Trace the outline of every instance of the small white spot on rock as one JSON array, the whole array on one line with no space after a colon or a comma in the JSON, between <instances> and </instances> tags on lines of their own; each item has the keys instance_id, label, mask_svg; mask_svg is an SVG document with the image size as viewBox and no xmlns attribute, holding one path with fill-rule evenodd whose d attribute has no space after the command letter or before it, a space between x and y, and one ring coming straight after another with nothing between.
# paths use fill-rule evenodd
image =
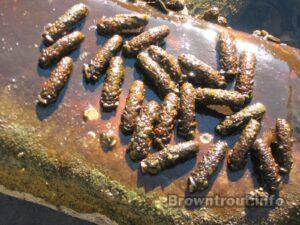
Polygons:
<instances>
[{"instance_id":1,"label":"small white spot on rock","mask_svg":"<svg viewBox=\"0 0 300 225\"><path fill-rule=\"evenodd\" d=\"M208 133L205 133L200 136L200 141L205 144L210 143L213 139L213 135L212 135Z\"/></svg>"},{"instance_id":2,"label":"small white spot on rock","mask_svg":"<svg viewBox=\"0 0 300 225\"><path fill-rule=\"evenodd\" d=\"M17 157L20 158L24 156L26 154L23 152L19 152L21 153L18 153Z\"/></svg>"},{"instance_id":3,"label":"small white spot on rock","mask_svg":"<svg viewBox=\"0 0 300 225\"><path fill-rule=\"evenodd\" d=\"M90 55L90 53L85 51L86 52L82 52L79 56L79 58L82 62L85 58L87 58L88 55Z\"/></svg>"},{"instance_id":4,"label":"small white spot on rock","mask_svg":"<svg viewBox=\"0 0 300 225\"><path fill-rule=\"evenodd\" d=\"M87 135L93 138L96 138L96 133L94 131L90 131L86 134L89 134Z\"/></svg>"},{"instance_id":5,"label":"small white spot on rock","mask_svg":"<svg viewBox=\"0 0 300 225\"><path fill-rule=\"evenodd\" d=\"M97 29L97 26L96 25L92 25L87 28L89 29L87 30L92 31Z\"/></svg>"}]
</instances>

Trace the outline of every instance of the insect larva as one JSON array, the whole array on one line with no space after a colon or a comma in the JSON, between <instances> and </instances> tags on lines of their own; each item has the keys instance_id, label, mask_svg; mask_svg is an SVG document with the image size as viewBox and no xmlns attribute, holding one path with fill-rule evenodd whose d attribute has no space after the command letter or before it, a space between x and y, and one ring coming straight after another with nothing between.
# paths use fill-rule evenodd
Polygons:
<instances>
[{"instance_id":1,"label":"insect larva","mask_svg":"<svg viewBox=\"0 0 300 225\"><path fill-rule=\"evenodd\" d=\"M149 55L154 59L152 60L154 60L161 65L161 67L165 69L166 72L170 75L172 80L177 83L181 83L183 82L183 78L182 74L181 69L176 58L172 55L167 53L165 50L158 46L152 45L148 48Z\"/></svg>"},{"instance_id":2,"label":"insect larva","mask_svg":"<svg viewBox=\"0 0 300 225\"><path fill-rule=\"evenodd\" d=\"M195 109L195 101L196 95L195 90L192 84L191 84L187 82L182 85L182 86L180 90L180 107L179 111L178 128L178 132L177 130L178 135L183 137L187 139L193 139L195 135L196 124Z\"/></svg>"},{"instance_id":3,"label":"insect larva","mask_svg":"<svg viewBox=\"0 0 300 225\"><path fill-rule=\"evenodd\" d=\"M181 0L164 0L164 3L168 9L170 9L174 11L180 11L184 9L184 5Z\"/></svg>"},{"instance_id":4,"label":"insect larva","mask_svg":"<svg viewBox=\"0 0 300 225\"><path fill-rule=\"evenodd\" d=\"M206 20L207 21L215 21L218 17L220 15L220 11L218 7L214 6L212 7L206 11L205 12L203 16L202 15L202 19Z\"/></svg>"},{"instance_id":5,"label":"insect larva","mask_svg":"<svg viewBox=\"0 0 300 225\"><path fill-rule=\"evenodd\" d=\"M146 158L150 150L151 145L152 143L152 139L154 127L154 123L158 120L159 111L160 107L157 102L153 101L151 101L144 105L143 105L139 115L137 119L136 126L132 137L127 149L127 151L129 154L130 158L134 161L142 160L142 159Z\"/></svg>"},{"instance_id":6,"label":"insect larva","mask_svg":"<svg viewBox=\"0 0 300 225\"><path fill-rule=\"evenodd\" d=\"M247 95L248 99L252 99L253 91L254 79L256 62L256 58L254 54L246 51L245 51L241 54L240 61L240 72L237 77L235 85L235 90L242 94Z\"/></svg>"},{"instance_id":7,"label":"insect larva","mask_svg":"<svg viewBox=\"0 0 300 225\"><path fill-rule=\"evenodd\" d=\"M72 72L73 68L73 60L69 57L65 57L61 59L61 60L57 65L57 67L52 71L49 79L45 82L44 82L41 93L38 97L39 103L46 105L56 100L60 92L67 82Z\"/></svg>"},{"instance_id":8,"label":"insect larva","mask_svg":"<svg viewBox=\"0 0 300 225\"><path fill-rule=\"evenodd\" d=\"M136 121L143 103L143 101L145 97L145 89L143 81L135 80L130 88L126 101L126 104L123 113L122 112L120 127L122 131L125 135L131 134L133 131L136 125Z\"/></svg>"},{"instance_id":9,"label":"insect larva","mask_svg":"<svg viewBox=\"0 0 300 225\"><path fill-rule=\"evenodd\" d=\"M227 163L228 163L228 167L233 171L241 170L242 169L246 166L248 154L250 149L252 146L259 132L260 128L260 124L257 120L251 119L244 129L239 139L235 144L232 151L230 152Z\"/></svg>"},{"instance_id":10,"label":"insect larva","mask_svg":"<svg viewBox=\"0 0 300 225\"><path fill-rule=\"evenodd\" d=\"M280 119L280 118L276 120L276 130L275 128L276 136L276 142L272 144L272 152L276 162L279 166L280 167L280 171L284 173L289 173L291 170L293 164L292 147L293 142L292 141L292 129L290 125L285 119Z\"/></svg>"},{"instance_id":11,"label":"insect larva","mask_svg":"<svg viewBox=\"0 0 300 225\"><path fill-rule=\"evenodd\" d=\"M117 138L113 131L111 130L110 130L106 132L102 132L100 135L100 142L103 149L104 147L104 150L112 150L115 146L117 143Z\"/></svg>"},{"instance_id":12,"label":"insect larva","mask_svg":"<svg viewBox=\"0 0 300 225\"><path fill-rule=\"evenodd\" d=\"M151 58L147 52L141 52L137 57L138 63L140 67L143 71L147 78L152 81L152 82L156 88L155 90L157 91L158 95L162 98L164 98L167 94L172 92L177 93L179 92L177 86L171 79L170 75L163 70L158 63Z\"/></svg>"},{"instance_id":13,"label":"insect larva","mask_svg":"<svg viewBox=\"0 0 300 225\"><path fill-rule=\"evenodd\" d=\"M250 119L254 119L258 120L261 119L264 114L266 110L265 106L261 103L255 103L257 104L250 105L241 110L233 115L227 116L225 118L216 128L216 132L222 136L226 136L231 134L237 131L241 128L245 126L250 120Z\"/></svg>"},{"instance_id":14,"label":"insect larva","mask_svg":"<svg viewBox=\"0 0 300 225\"><path fill-rule=\"evenodd\" d=\"M194 55L188 54L181 54L178 58L180 64L182 69L187 75L189 79L204 86L215 88L224 88L226 87L226 83L224 78L219 72L195 57Z\"/></svg>"},{"instance_id":15,"label":"insect larva","mask_svg":"<svg viewBox=\"0 0 300 225\"><path fill-rule=\"evenodd\" d=\"M143 32L137 36L126 42L123 47L123 53L128 56L136 56L137 54L143 50L147 49L150 45L156 44L160 44L164 39L170 32L170 31L169 27L165 25L160 25L162 26L155 27Z\"/></svg>"},{"instance_id":16,"label":"insect larva","mask_svg":"<svg viewBox=\"0 0 300 225\"><path fill-rule=\"evenodd\" d=\"M88 15L89 11L88 7L84 4L80 3L73 6L54 22L46 25L42 34L43 41L46 45L50 45L63 36L67 33L71 31L76 25L78 23L82 20Z\"/></svg>"},{"instance_id":17,"label":"insect larva","mask_svg":"<svg viewBox=\"0 0 300 225\"><path fill-rule=\"evenodd\" d=\"M235 42L233 35L228 32L222 32L219 37L219 46L220 62L222 71L225 73L226 77L230 79L234 77L238 74L238 63L237 50Z\"/></svg>"},{"instance_id":18,"label":"insect larva","mask_svg":"<svg viewBox=\"0 0 300 225\"><path fill-rule=\"evenodd\" d=\"M255 162L254 162L262 178L266 185L267 189L270 193L275 193L279 188L281 181L281 179L279 175L279 169L275 162L275 161L272 155L271 149L264 140L260 139L257 139L254 144L253 146L252 155Z\"/></svg>"},{"instance_id":19,"label":"insect larva","mask_svg":"<svg viewBox=\"0 0 300 225\"><path fill-rule=\"evenodd\" d=\"M223 16L220 15L220 11L218 7L214 6L207 10L202 17L202 19L203 19L210 22L215 23L216 23L222 26L227 27L228 25L227 19Z\"/></svg>"},{"instance_id":20,"label":"insect larva","mask_svg":"<svg viewBox=\"0 0 300 225\"><path fill-rule=\"evenodd\" d=\"M209 185L209 179L212 175L217 169L218 166L225 157L226 153L229 149L229 148L226 142L223 142L219 141L213 145L210 149L202 158L196 168L191 174L188 179L188 186L189 192L193 192L205 190Z\"/></svg>"},{"instance_id":21,"label":"insect larva","mask_svg":"<svg viewBox=\"0 0 300 225\"><path fill-rule=\"evenodd\" d=\"M124 73L123 59L122 58L117 56L118 57L113 57L110 62L110 63L103 86L101 98L101 104L102 108L106 111L110 111L114 110L118 107L119 103L119 94L120 96L122 90L121 87L123 81Z\"/></svg>"},{"instance_id":22,"label":"insect larva","mask_svg":"<svg viewBox=\"0 0 300 225\"><path fill-rule=\"evenodd\" d=\"M238 108L244 105L245 104L246 96L235 91L219 89L203 88L197 88L196 91L196 99L200 104L207 105L221 105L228 106L232 108Z\"/></svg>"},{"instance_id":23,"label":"insect larva","mask_svg":"<svg viewBox=\"0 0 300 225\"><path fill-rule=\"evenodd\" d=\"M87 81L93 83L97 81L106 70L112 57L119 51L122 45L122 37L118 35L115 35L108 39L102 47L100 47L95 56L90 62L89 64L84 64L83 69L84 75Z\"/></svg>"},{"instance_id":24,"label":"insect larva","mask_svg":"<svg viewBox=\"0 0 300 225\"><path fill-rule=\"evenodd\" d=\"M164 0L146 0L147 4L148 4L154 7L158 10L165 14L168 14L169 12L169 11L166 5Z\"/></svg>"},{"instance_id":25,"label":"insect larva","mask_svg":"<svg viewBox=\"0 0 300 225\"><path fill-rule=\"evenodd\" d=\"M163 103L162 103L159 115L158 123L154 130L154 136L155 134L154 143L160 148L169 143L174 129L175 124L175 120L177 116L178 112L179 104L179 97L174 93L169 93L165 98Z\"/></svg>"},{"instance_id":26,"label":"insect larva","mask_svg":"<svg viewBox=\"0 0 300 225\"><path fill-rule=\"evenodd\" d=\"M72 51L79 47L80 43L84 40L85 36L79 31L75 31L61 38L55 42L55 43L41 51L41 55L39 59L39 66L43 68L47 68L52 65L51 64L56 62L60 60L63 57L67 55Z\"/></svg>"},{"instance_id":27,"label":"insect larva","mask_svg":"<svg viewBox=\"0 0 300 225\"><path fill-rule=\"evenodd\" d=\"M141 161L141 168L143 173L148 173L154 175L168 168L172 167L193 157L195 157L199 150L199 143L195 141L187 141L189 142L185 142L174 145L169 145L164 149L161 151L157 152L153 154L147 158Z\"/></svg>"},{"instance_id":28,"label":"insect larva","mask_svg":"<svg viewBox=\"0 0 300 225\"><path fill-rule=\"evenodd\" d=\"M98 33L103 35L110 34L137 34L141 32L142 32L143 28L148 24L148 19L150 18L146 15L144 14L119 14L113 17L103 17L99 19L97 25L97 29Z\"/></svg>"}]
</instances>

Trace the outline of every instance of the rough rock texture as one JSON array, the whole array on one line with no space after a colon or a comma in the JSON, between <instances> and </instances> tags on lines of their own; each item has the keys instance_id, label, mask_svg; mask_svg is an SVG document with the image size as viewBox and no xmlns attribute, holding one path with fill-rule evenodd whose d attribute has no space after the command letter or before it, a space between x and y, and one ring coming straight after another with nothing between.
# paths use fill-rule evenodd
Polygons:
<instances>
[{"instance_id":1,"label":"rough rock texture","mask_svg":"<svg viewBox=\"0 0 300 225\"><path fill-rule=\"evenodd\" d=\"M211 7L212 6L216 6L220 9L221 15L227 16L230 15L235 14L250 0L202 0L198 1L190 0L185 0L185 3L188 9L190 14L195 15L203 15L205 11Z\"/></svg>"}]
</instances>

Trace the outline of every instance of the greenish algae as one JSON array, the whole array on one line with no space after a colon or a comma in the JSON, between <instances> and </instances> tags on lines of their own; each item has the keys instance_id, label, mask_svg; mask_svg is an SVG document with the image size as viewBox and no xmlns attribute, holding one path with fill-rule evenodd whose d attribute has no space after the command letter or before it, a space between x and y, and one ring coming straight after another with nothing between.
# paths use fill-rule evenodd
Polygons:
<instances>
[{"instance_id":1,"label":"greenish algae","mask_svg":"<svg viewBox=\"0 0 300 225\"><path fill-rule=\"evenodd\" d=\"M54 205L67 207L83 213L90 213L97 212L105 215L121 224L139 224L143 223L150 224L185 224L191 220L190 216L182 210L173 208L168 209L160 199L154 196L138 193L132 190L126 190L124 186L115 181L111 180L102 173L98 168L87 166L76 156L60 159L47 155L45 147L36 143L30 129L21 125L14 123L8 123L5 117L0 117L0 183L10 190L29 193L35 196L43 199L47 202Z\"/></svg>"},{"instance_id":2,"label":"greenish algae","mask_svg":"<svg viewBox=\"0 0 300 225\"><path fill-rule=\"evenodd\" d=\"M16 123L8 123L7 118L0 116L0 183L10 190L29 193L44 200L49 203L58 206L63 206L82 213L93 213L95 212L103 214L120 224L174 225L179 224L185 225L190 224L225 224L223 223L255 224L256 221L250 219L246 216L237 217L224 221L218 216L211 215L209 208L203 208L196 210L188 211L183 208L174 208L167 206L165 199L161 198L157 196L134 190L128 190L118 182L112 180L101 172L98 168L85 165L82 160L75 156L71 156L67 158L59 159L54 156L47 155L45 147L36 143L34 136L31 136L32 129ZM286 224L286 220L295 222L295 215L300 212L300 206L297 204L275 210L271 210L267 220L261 221L261 224ZM294 195L293 200L297 202Z\"/></svg>"},{"instance_id":3,"label":"greenish algae","mask_svg":"<svg viewBox=\"0 0 300 225\"><path fill-rule=\"evenodd\" d=\"M184 0L185 3L188 10L190 14L194 16L199 15L203 15L205 11L209 9L210 7L215 6L219 7L220 11L223 16L231 16L237 13L248 1L249 0L201 0L197 1L193 0Z\"/></svg>"}]
</instances>

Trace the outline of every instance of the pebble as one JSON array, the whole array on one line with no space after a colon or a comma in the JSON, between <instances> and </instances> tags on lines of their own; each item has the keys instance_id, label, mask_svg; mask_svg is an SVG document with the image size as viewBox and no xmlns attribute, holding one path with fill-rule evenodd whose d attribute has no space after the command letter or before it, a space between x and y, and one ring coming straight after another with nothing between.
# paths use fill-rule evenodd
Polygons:
<instances>
[{"instance_id":1,"label":"pebble","mask_svg":"<svg viewBox=\"0 0 300 225\"><path fill-rule=\"evenodd\" d=\"M97 110L94 107L90 106L83 112L83 119L86 121L97 120L99 118L99 114Z\"/></svg>"}]
</instances>

